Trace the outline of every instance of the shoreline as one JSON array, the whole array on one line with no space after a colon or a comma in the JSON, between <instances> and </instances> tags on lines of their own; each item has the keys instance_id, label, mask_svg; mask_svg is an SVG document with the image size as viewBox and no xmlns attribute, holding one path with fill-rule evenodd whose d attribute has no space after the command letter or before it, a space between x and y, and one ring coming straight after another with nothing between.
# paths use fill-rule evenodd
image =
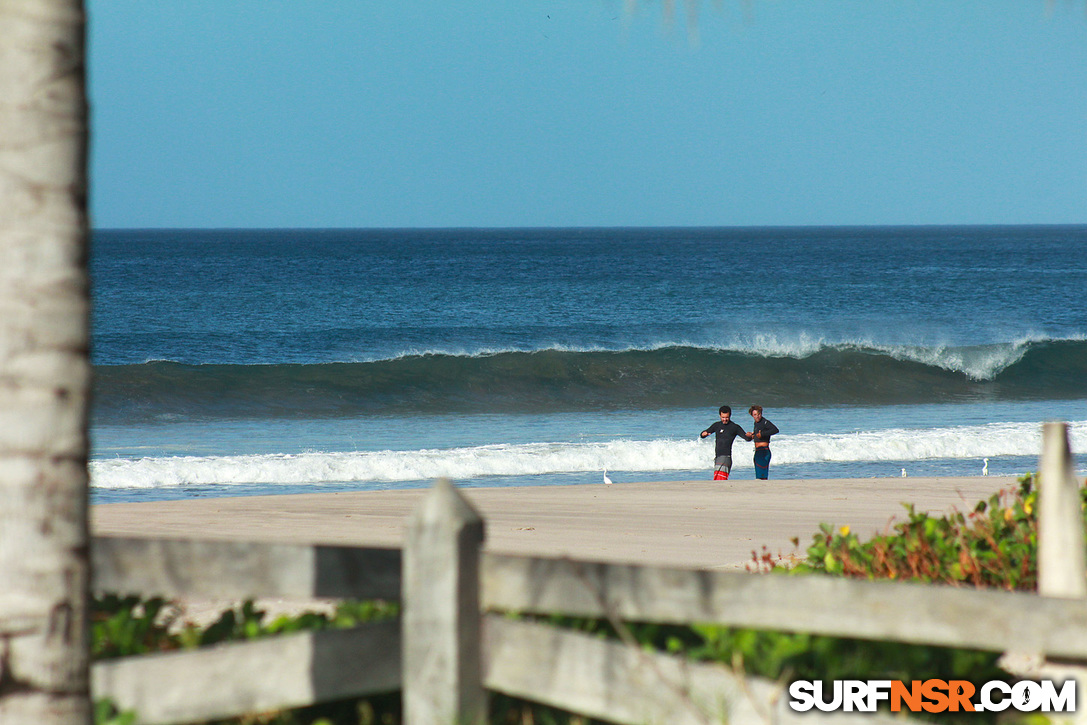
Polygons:
<instances>
[{"instance_id":1,"label":"shoreline","mask_svg":"<svg viewBox=\"0 0 1087 725\"><path fill-rule=\"evenodd\" d=\"M904 518L904 504L914 504L918 511L941 512L972 509L977 502L1016 484L1016 476L846 479L801 479L662 482L490 488L457 487L486 520L486 550L532 556L568 556L581 559L692 568L742 569L764 545L772 555L803 553L821 523L848 527L863 538L888 530L892 521ZM167 538L201 538L388 547L400 547L406 518L428 489L410 489L206 498L145 502L92 504L90 516L92 535Z\"/></svg>"}]
</instances>

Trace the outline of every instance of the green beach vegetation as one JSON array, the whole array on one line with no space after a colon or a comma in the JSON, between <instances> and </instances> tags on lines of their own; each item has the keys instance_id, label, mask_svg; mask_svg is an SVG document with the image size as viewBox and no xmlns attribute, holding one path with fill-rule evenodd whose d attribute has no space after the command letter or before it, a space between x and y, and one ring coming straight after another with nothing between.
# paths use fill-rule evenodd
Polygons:
<instances>
[{"instance_id":1,"label":"green beach vegetation","mask_svg":"<svg viewBox=\"0 0 1087 725\"><path fill-rule=\"evenodd\" d=\"M91 657L96 661L128 656L189 649L231 641L249 640L292 632L347 628L397 617L399 604L380 601L340 602L333 613L309 612L296 616L281 616L267 621L267 614L250 601L223 611L213 623L205 627L191 625L177 626L178 609L165 599L110 595L94 598L91 604ZM384 696L357 701L326 703L296 710L252 715L219 721L236 725L380 725L399 722L399 692ZM95 701L95 725L133 725L137 722L136 713L120 711L109 701Z\"/></svg>"},{"instance_id":2,"label":"green beach vegetation","mask_svg":"<svg viewBox=\"0 0 1087 725\"><path fill-rule=\"evenodd\" d=\"M1033 473L1020 478L1017 489L997 493L965 513L958 511L946 516L933 516L906 505L907 519L893 525L892 531L862 542L848 527L837 528L823 523L803 558L790 561L772 555L764 549L761 555L753 556L755 570L797 574L816 573L867 579L905 580L965 586L989 587L1010 590L1035 590L1037 585L1037 493Z\"/></svg>"},{"instance_id":3,"label":"green beach vegetation","mask_svg":"<svg viewBox=\"0 0 1087 725\"><path fill-rule=\"evenodd\" d=\"M887 532L864 541L846 527L823 524L802 556L752 552L751 573L775 576L818 575L922 582L949 586L1031 590L1037 586L1037 492L1033 475L1026 475L1014 489L1002 491L968 510L935 517L905 504L906 518L893 524ZM977 682L1015 679L998 665L1000 653L705 625L682 626L616 622L555 616L542 620L602 637L618 638L644 647L683 655L694 660L721 662L742 672L781 681L800 679L865 679L914 680L964 678ZM92 656L96 659L201 646L234 639L249 639L298 630L349 627L398 615L398 606L382 602L345 602L331 615L313 613L265 621L265 615L250 602L224 613L209 628L174 627L165 600L109 596L94 601ZM400 722L399 693L391 695L221 721L235 725L394 725ZM496 694L491 703L491 722L503 725L588 725L596 721ZM119 713L107 703L98 703L97 725L126 725L131 714ZM968 721L978 725L995 721L996 713L930 715L942 722Z\"/></svg>"}]
</instances>

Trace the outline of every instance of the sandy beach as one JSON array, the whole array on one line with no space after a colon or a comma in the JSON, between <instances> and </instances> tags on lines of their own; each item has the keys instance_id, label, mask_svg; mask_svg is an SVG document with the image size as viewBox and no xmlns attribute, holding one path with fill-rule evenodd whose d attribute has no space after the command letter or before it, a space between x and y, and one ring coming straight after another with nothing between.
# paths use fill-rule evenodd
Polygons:
<instances>
[{"instance_id":1,"label":"sandy beach","mask_svg":"<svg viewBox=\"0 0 1087 725\"><path fill-rule=\"evenodd\" d=\"M1015 477L917 478L880 479L688 481L616 484L460 489L486 521L486 549L497 552L698 568L742 569L764 545L772 554L802 554L821 522L849 527L863 537L887 530L894 518L903 518L905 501L931 513L970 509L980 500L1015 484ZM159 502L92 505L91 524L93 535L250 540L368 546L401 546L406 518L427 491L407 490L191 499ZM179 604L177 623L211 624L222 610L239 602L187 601ZM257 604L271 616L333 609L333 602L260 599Z\"/></svg>"},{"instance_id":2,"label":"sandy beach","mask_svg":"<svg viewBox=\"0 0 1087 725\"><path fill-rule=\"evenodd\" d=\"M883 478L879 479L690 481L590 485L460 489L486 520L486 549L497 552L703 568L742 568L765 545L773 554L797 552L790 539L799 538L802 552L822 522L849 527L863 537L886 530L894 517L904 518L903 503L913 503L921 511L969 510L980 500L1015 483L1014 477ZM95 535L231 539L389 546L401 545L405 520L426 490L377 491L197 499L160 502L93 505L90 524Z\"/></svg>"}]
</instances>

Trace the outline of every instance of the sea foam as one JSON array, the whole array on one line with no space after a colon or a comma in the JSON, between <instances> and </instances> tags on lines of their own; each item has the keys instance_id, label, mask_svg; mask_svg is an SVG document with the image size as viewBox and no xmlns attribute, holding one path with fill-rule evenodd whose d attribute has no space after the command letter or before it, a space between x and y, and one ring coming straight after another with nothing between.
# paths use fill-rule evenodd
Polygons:
<instances>
[{"instance_id":1,"label":"sea foam","mask_svg":"<svg viewBox=\"0 0 1087 725\"><path fill-rule=\"evenodd\" d=\"M295 485L348 482L406 482L448 477L461 482L493 476L529 476L609 470L654 473L707 469L713 456L713 441L659 439L511 444L435 449L222 456L178 456L100 459L90 462L91 486L102 489L166 488L193 485L263 484ZM775 464L976 459L1003 456L1036 456L1041 447L1038 423L992 423L987 425L922 429L903 429L775 436L773 448ZM1087 420L1070 425L1070 439L1074 453L1087 453ZM737 440L732 454L738 463L751 455L751 445Z\"/></svg>"}]
</instances>

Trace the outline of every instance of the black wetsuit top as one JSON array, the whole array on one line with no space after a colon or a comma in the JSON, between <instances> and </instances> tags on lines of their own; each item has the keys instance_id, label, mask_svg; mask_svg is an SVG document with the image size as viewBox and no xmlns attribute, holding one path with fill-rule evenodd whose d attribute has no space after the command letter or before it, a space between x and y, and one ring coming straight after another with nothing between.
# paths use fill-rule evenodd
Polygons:
<instances>
[{"instance_id":1,"label":"black wetsuit top","mask_svg":"<svg viewBox=\"0 0 1087 725\"><path fill-rule=\"evenodd\" d=\"M704 431L706 434L716 433L716 439L715 456L731 456L734 439L738 436L747 436L742 427L732 420L727 424L717 421Z\"/></svg>"},{"instance_id":2,"label":"black wetsuit top","mask_svg":"<svg viewBox=\"0 0 1087 725\"><path fill-rule=\"evenodd\" d=\"M779 433L779 429L771 422L763 417L761 420L753 424L753 433L761 433L761 436L753 439L755 443L765 442L769 442L771 436Z\"/></svg>"}]
</instances>

